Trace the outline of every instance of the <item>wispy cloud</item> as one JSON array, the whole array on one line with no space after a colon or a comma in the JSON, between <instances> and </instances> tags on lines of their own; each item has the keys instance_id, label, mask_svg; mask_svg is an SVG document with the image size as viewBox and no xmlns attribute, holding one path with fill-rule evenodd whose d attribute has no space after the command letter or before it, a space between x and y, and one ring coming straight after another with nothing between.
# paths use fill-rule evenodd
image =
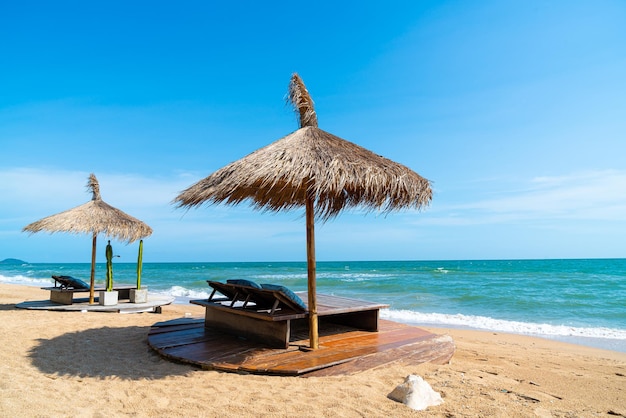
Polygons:
<instances>
[{"instance_id":1,"label":"wispy cloud","mask_svg":"<svg viewBox=\"0 0 626 418\"><path fill-rule=\"evenodd\" d=\"M0 170L0 190L2 205L0 212L5 216L42 217L86 203L92 197L86 187L89 173L80 171L45 169L17 168L6 170ZM99 180L102 197L104 201L136 217L142 214L155 213L155 209L174 209L168 203L189 183L177 177L167 178L158 178L127 174L105 173L95 173Z\"/></svg>"},{"instance_id":2,"label":"wispy cloud","mask_svg":"<svg viewBox=\"0 0 626 418\"><path fill-rule=\"evenodd\" d=\"M561 176L532 178L512 189L502 190L494 190L491 198L457 203L444 203L439 206L435 204L432 211L426 213L421 223L437 225L467 225L559 220L612 221L626 221L626 170L603 170L579 172ZM494 187L502 187L494 181L490 185ZM444 196L450 200L454 198Z\"/></svg>"},{"instance_id":3,"label":"wispy cloud","mask_svg":"<svg viewBox=\"0 0 626 418\"><path fill-rule=\"evenodd\" d=\"M589 236L612 236L626 218L626 170L605 170L574 173L562 176L531 178L505 188L495 179L471 186L489 198L462 201L469 193L452 197L444 191L434 200L432 207L421 213L411 211L385 216L365 216L359 211L349 211L329 223L316 225L321 259L372 258L450 257L450 248L468 241L483 242L475 236L479 230L490 236L497 232L503 236L529 227L557 230ZM149 241L151 257L156 260L298 259L303 256L304 227L301 211L275 214L260 213L245 205L190 209L177 209L170 203L178 192L200 179L201 175L174 173L157 177L133 174L96 172L100 181L103 200L153 226L154 232ZM20 232L25 225L38 219L87 202L91 197L86 188L88 172L43 169L20 168L0 170L0 235L5 236L15 253L31 260L80 258L78 251L83 240L57 235L49 239L39 235L36 239ZM117 245L116 250L125 257L131 257L135 248ZM465 257L478 257L482 255L461 253ZM495 247L490 254L499 254Z\"/></svg>"}]
</instances>

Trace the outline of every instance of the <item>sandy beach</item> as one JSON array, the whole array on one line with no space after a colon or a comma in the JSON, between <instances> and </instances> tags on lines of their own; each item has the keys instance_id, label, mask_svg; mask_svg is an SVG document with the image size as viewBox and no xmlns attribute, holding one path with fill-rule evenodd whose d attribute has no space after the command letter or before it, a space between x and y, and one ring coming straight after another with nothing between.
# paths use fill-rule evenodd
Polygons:
<instances>
[{"instance_id":1,"label":"sandy beach","mask_svg":"<svg viewBox=\"0 0 626 418\"><path fill-rule=\"evenodd\" d=\"M430 365L397 364L348 376L317 378L276 377L233 374L202 370L162 359L147 346L146 339L150 326L156 322L189 315L202 317L203 309L192 305L172 305L163 307L162 314L145 313L131 314L32 311L15 308L15 304L27 300L46 300L49 293L33 287L1 284L0 289L0 327L2 338L0 373L0 416L7 417L111 417L124 416L147 417L239 417L244 416L267 417L313 416L346 417L428 416L433 417L569 417L626 416L626 353L608 351L518 335L449 329L430 329L435 332L452 336L458 348L449 365ZM404 405L388 399L387 395L410 374L420 375L443 397L444 403L424 411L413 411Z\"/></svg>"}]
</instances>

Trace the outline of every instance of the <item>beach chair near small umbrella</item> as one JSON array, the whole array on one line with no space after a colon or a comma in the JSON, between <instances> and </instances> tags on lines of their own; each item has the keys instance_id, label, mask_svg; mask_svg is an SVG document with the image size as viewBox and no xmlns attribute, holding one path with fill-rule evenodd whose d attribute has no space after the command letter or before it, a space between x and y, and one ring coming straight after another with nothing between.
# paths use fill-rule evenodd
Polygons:
<instances>
[{"instance_id":1,"label":"beach chair near small umbrella","mask_svg":"<svg viewBox=\"0 0 626 418\"><path fill-rule=\"evenodd\" d=\"M315 239L314 228L315 219L325 221L337 216L343 209L360 207L385 213L404 208L421 209L429 204L432 198L432 192L429 181L408 168L327 132L319 128L313 102L302 80L297 74L293 74L289 86L288 100L294 107L299 117L300 129L220 169L186 189L175 198L173 203L180 207L194 207L204 204L238 204L247 200L257 209L276 211L305 207L310 347L314 349L318 348L318 327L316 289Z\"/></svg>"},{"instance_id":2,"label":"beach chair near small umbrella","mask_svg":"<svg viewBox=\"0 0 626 418\"><path fill-rule=\"evenodd\" d=\"M90 174L87 188L92 192L92 200L84 204L60 213L52 215L30 224L23 228L24 232L34 233L44 231L51 233L60 232L75 234L88 234L92 236L92 249L90 283L89 303L94 304L94 292L96 253L97 235L101 234L118 240L122 242L131 243L139 239L144 238L152 234L152 228L143 222L104 202L101 197L98 180L94 174Z\"/></svg>"}]
</instances>

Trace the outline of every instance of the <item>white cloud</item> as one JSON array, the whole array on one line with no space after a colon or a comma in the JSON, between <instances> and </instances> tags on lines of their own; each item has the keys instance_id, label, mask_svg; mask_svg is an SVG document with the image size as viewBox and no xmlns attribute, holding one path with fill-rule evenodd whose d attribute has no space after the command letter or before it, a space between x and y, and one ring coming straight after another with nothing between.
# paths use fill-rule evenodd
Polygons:
<instances>
[{"instance_id":1,"label":"white cloud","mask_svg":"<svg viewBox=\"0 0 626 418\"><path fill-rule=\"evenodd\" d=\"M531 226L536 234L541 228L547 232L532 236L532 242L525 244L535 249L540 237L560 236L581 237L613 237L625 225L626 215L626 171L605 170L554 177L538 177L505 189L495 181L472 186L491 197L472 201L462 201L468 194L455 196L458 203L451 202L444 189L425 212L408 211L381 216L364 216L358 211L348 211L329 223L316 225L320 259L408 258L485 257L480 251L496 255L505 242L491 243L496 233L501 237L516 236L515 245L507 254L522 254L520 234ZM302 259L304 255L304 221L301 210L275 214L256 211L245 205L231 206L220 205L190 209L176 209L170 202L178 193L202 177L191 175L151 176L98 172L103 200L149 224L155 231L146 243L150 248L147 257L155 261L198 260L261 260ZM51 238L43 238L47 234L31 236L20 232L25 225L41 218L87 202L92 196L86 191L88 172L20 168L13 170L0 170L0 234L6 238L0 253L37 262L47 260L81 261L84 257L79 251L86 239L58 234ZM116 250L125 258L131 259L136 251L134 246L116 245ZM496 247L481 249L476 240L478 232L491 239L485 240ZM476 242L477 253L467 254L467 241Z\"/></svg>"},{"instance_id":2,"label":"white cloud","mask_svg":"<svg viewBox=\"0 0 626 418\"><path fill-rule=\"evenodd\" d=\"M281 252L276 249L281 245L293 248L293 242L304 240L304 229L302 216L296 211L278 214L263 213L252 209L246 205L230 206L219 205L189 209L178 209L171 203L178 193L202 177L187 173L155 177L132 174L96 172L103 200L150 225L155 231L149 239L151 254L162 254L165 260L188 259L226 259L225 253L230 251L230 259L236 259L241 254L246 260L267 257L279 259ZM22 168L0 170L0 193L2 200L0 207L0 235L5 235L12 239L4 241L5 248L0 247L0 252L35 260L43 254L51 253L58 254L58 259L77 261L81 258L69 249L81 244L84 238L55 233L53 239L43 237L49 234L28 235L21 232L24 226L39 219L88 202L92 198L86 187L89 172ZM135 251L133 246L116 245L116 250L125 257ZM51 241L59 244L52 248L48 247Z\"/></svg>"},{"instance_id":3,"label":"white cloud","mask_svg":"<svg viewBox=\"0 0 626 418\"><path fill-rule=\"evenodd\" d=\"M0 170L0 192L3 203L1 211L12 210L21 213L39 213L45 216L77 206L89 201L92 197L86 186L90 172L38 169L28 168L16 168L8 170ZM177 177L159 178L128 174L106 173L95 173L100 185L100 192L104 201L124 211L131 212L131 208L143 211L160 206L168 206L173 198L184 188L190 185L188 180Z\"/></svg>"},{"instance_id":4,"label":"white cloud","mask_svg":"<svg viewBox=\"0 0 626 418\"><path fill-rule=\"evenodd\" d=\"M556 177L539 177L529 180L519 188L493 192L497 197L454 204L444 204L440 206L435 202L432 211L427 212L420 222L435 225L465 225L507 223L534 221L562 221L566 220L595 221L626 221L626 170L603 170L582 172Z\"/></svg>"}]
</instances>

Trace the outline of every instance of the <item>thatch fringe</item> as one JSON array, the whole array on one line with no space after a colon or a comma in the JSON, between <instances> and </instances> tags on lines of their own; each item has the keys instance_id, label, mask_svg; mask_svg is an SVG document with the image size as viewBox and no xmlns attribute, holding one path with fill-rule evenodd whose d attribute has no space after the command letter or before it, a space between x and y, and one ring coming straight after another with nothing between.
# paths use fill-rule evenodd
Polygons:
<instances>
[{"instance_id":1,"label":"thatch fringe","mask_svg":"<svg viewBox=\"0 0 626 418\"><path fill-rule=\"evenodd\" d=\"M293 73L291 79L288 90L287 100L294 106L294 110L299 114L299 118L300 128L310 126L317 127L318 125L317 116L314 107L314 103L303 81L297 73Z\"/></svg>"},{"instance_id":2,"label":"thatch fringe","mask_svg":"<svg viewBox=\"0 0 626 418\"><path fill-rule=\"evenodd\" d=\"M51 233L56 232L62 232L74 234L98 234L102 233L109 237L118 239L119 241L131 243L139 239L144 238L152 234L152 228L143 222L108 204L102 200L100 195L99 184L94 174L90 174L87 186L93 195L92 200L84 204L54 215L49 216L24 227L22 231L33 233L44 231Z\"/></svg>"},{"instance_id":3,"label":"thatch fringe","mask_svg":"<svg viewBox=\"0 0 626 418\"><path fill-rule=\"evenodd\" d=\"M101 200L100 190L99 187L99 183L95 175L96 174L91 173L88 182L87 187L92 193L92 200Z\"/></svg>"},{"instance_id":4,"label":"thatch fringe","mask_svg":"<svg viewBox=\"0 0 626 418\"><path fill-rule=\"evenodd\" d=\"M432 192L429 181L403 165L394 162L355 144L315 127L305 127L224 167L180 193L174 202L178 207L220 203L237 204L249 198L256 208L274 211L304 207L308 193L315 197L315 211L317 219L326 220L334 217L346 208L360 207L372 211L377 210L385 213L404 208L421 209L429 204L432 198Z\"/></svg>"}]
</instances>

